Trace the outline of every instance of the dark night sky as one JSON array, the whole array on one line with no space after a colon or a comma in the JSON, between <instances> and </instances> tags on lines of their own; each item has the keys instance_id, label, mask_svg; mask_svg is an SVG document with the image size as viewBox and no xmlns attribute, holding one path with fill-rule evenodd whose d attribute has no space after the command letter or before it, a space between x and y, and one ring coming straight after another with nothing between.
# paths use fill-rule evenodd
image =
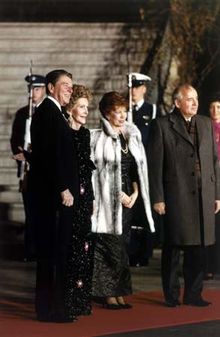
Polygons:
<instances>
[{"instance_id":1,"label":"dark night sky","mask_svg":"<svg viewBox=\"0 0 220 337\"><path fill-rule=\"evenodd\" d=\"M153 3L151 0L1 0L0 5L0 22L23 22L21 21L29 22L72 22L89 21L93 22L98 21L110 22L113 21L118 22L135 21L139 20L139 8L144 5Z\"/></svg>"}]
</instances>

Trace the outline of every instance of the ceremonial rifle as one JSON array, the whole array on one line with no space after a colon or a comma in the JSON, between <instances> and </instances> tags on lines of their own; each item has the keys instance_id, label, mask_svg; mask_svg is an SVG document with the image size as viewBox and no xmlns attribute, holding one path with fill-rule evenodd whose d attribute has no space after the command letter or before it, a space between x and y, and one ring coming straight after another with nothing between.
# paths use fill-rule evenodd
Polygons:
<instances>
[{"instance_id":1,"label":"ceremonial rifle","mask_svg":"<svg viewBox=\"0 0 220 337\"><path fill-rule=\"evenodd\" d=\"M33 112L33 85L32 66L32 60L30 63L30 69L28 77L29 77L29 82L28 89L29 87L28 94L28 116L26 120L25 127L24 141L24 145L23 147L24 151L30 151L31 141L30 133L30 129ZM22 188L24 178L29 168L27 161L23 161L21 162L20 177L20 188Z\"/></svg>"}]
</instances>

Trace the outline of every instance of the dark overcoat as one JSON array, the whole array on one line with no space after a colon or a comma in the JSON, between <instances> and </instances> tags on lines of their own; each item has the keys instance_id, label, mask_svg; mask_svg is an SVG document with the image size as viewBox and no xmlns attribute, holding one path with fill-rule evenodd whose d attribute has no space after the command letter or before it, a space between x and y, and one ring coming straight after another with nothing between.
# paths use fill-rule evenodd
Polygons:
<instances>
[{"instance_id":1,"label":"dark overcoat","mask_svg":"<svg viewBox=\"0 0 220 337\"><path fill-rule=\"evenodd\" d=\"M150 188L152 203L165 202L166 208L166 214L164 217L164 235L170 244L179 245L201 245L201 217L202 215L204 226L204 241L205 245L213 244L215 240L215 216L214 212L215 208L215 200L220 199L219 172L219 163L217 157L212 125L209 117L197 115L195 116L198 139L198 152L201 168L201 193L202 213L201 215L199 204L199 192L195 169L196 148L186 128L184 120L178 111L175 111L169 115L153 121L151 125L151 132L148 149L149 154L148 159L149 166Z\"/></svg>"}]
</instances>

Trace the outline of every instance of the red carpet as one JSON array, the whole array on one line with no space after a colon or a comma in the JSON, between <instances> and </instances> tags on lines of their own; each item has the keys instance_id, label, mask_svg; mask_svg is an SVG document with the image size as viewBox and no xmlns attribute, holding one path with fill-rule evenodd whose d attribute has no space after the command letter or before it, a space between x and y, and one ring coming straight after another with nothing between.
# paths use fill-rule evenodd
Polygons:
<instances>
[{"instance_id":1,"label":"red carpet","mask_svg":"<svg viewBox=\"0 0 220 337\"><path fill-rule=\"evenodd\" d=\"M204 290L204 298L212 302L212 305L202 308L187 306L183 305L178 308L168 308L164 306L161 292L137 293L129 298L129 302L133 304L133 309L128 310L112 311L101 308L94 304L93 315L86 317L82 317L75 323L58 324L54 323L41 323L36 321L32 304L17 303L10 301L0 301L1 314L0 321L0 337L93 337L107 334L155 328L177 325L194 323L220 319L220 290Z\"/></svg>"}]
</instances>

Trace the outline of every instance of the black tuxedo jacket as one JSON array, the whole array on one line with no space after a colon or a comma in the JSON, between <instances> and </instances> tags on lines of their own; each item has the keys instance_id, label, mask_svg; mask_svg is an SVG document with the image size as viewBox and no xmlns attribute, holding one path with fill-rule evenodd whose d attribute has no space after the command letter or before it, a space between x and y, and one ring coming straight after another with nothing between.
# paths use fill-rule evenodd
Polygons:
<instances>
[{"instance_id":1,"label":"black tuxedo jacket","mask_svg":"<svg viewBox=\"0 0 220 337\"><path fill-rule=\"evenodd\" d=\"M30 181L32 189L37 190L43 194L45 193L48 197L52 196L56 200L60 200L60 192L69 189L75 198L75 205L78 199L79 189L78 168L76 152L74 146L71 130L64 116L55 103L48 98L45 98L34 114L31 125L31 135L32 153L30 165Z\"/></svg>"}]
</instances>

